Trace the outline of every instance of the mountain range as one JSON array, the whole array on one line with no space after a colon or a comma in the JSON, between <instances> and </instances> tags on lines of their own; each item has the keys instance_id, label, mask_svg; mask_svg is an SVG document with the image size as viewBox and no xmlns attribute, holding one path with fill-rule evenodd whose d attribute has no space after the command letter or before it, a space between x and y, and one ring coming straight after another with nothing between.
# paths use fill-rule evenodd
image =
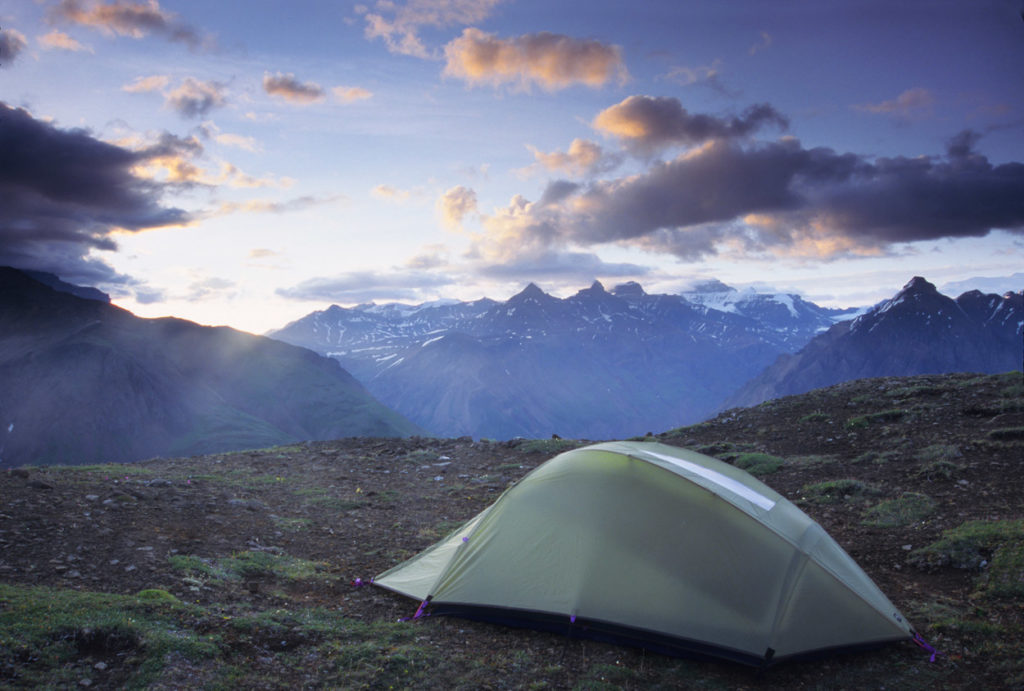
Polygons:
<instances>
[{"instance_id":1,"label":"mountain range","mask_svg":"<svg viewBox=\"0 0 1024 691\"><path fill-rule=\"evenodd\" d=\"M55 278L0 267L0 468L24 464L122 462L157 456L186 455L278 445L303 440L333 439L350 436L409 436L423 430L378 402L336 361L299 347L224 327L206 327L176 318L141 319L115 306L100 291L80 290Z\"/></svg>"},{"instance_id":2,"label":"mountain range","mask_svg":"<svg viewBox=\"0 0 1024 691\"><path fill-rule=\"evenodd\" d=\"M624 283L607 292L600 282L561 300L531 284L505 302L484 299L471 302L443 301L412 306L393 303L345 308L336 305L309 315L266 335L334 357L375 396L432 433L444 436L470 435L495 438L561 436L597 439L625 437L699 421L714 412L725 398L772 363L782 353L793 352L852 312L822 308L795 295L772 295L738 291L713 281L680 295L647 294L637 282Z\"/></svg>"},{"instance_id":3,"label":"mountain range","mask_svg":"<svg viewBox=\"0 0 1024 691\"><path fill-rule=\"evenodd\" d=\"M1022 349L1024 334L1024 292L1011 292L1001 296L974 291L967 292L954 299L939 293L935 286L923 278L915 277L895 296L854 319L839 323L815 338L797 353L783 356L727 400L726 407L745 407L783 396L797 394L854 379L897 375L902 376L955 372L1000 373L1022 368Z\"/></svg>"}]
</instances>

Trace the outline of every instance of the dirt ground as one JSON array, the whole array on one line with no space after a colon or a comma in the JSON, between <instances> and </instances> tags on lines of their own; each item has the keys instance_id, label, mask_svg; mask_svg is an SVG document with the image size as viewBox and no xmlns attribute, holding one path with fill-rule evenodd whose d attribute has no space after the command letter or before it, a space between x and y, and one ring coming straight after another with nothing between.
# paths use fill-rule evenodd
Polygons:
<instances>
[{"instance_id":1,"label":"dirt ground","mask_svg":"<svg viewBox=\"0 0 1024 691\"><path fill-rule=\"evenodd\" d=\"M355 585L418 553L482 510L521 477L559 451L585 442L560 440L350 439L184 459L154 459L136 464L16 469L0 475L0 584L131 595L158 589L193 607L185 625L218 642L217 653L196 658L168 652L150 677L138 677L141 640L122 647L108 643L82 646L59 678L97 689L137 684L154 688L223 687L274 688L693 688L863 688L867 687L1024 688L1024 596L985 594L985 570L922 563L916 552L967 521L1024 520L1024 398L1020 373L998 376L958 375L860 381L723 414L710 422L653 436L652 440L692 448L739 464L743 453L768 453L782 463L759 477L808 513L839 542L941 654L933 661L909 641L876 651L783 665L761 672L727 663L682 660L633 649L453 618L431 617L380 628L412 615L418 603L371 586ZM345 664L335 634L298 615L313 612L334 611L348 622L366 622L371 651ZM872 524L871 507L909 493L929 497L931 510L904 525ZM32 666L43 663L27 655L2 660L0 687L28 686ZM255 555L316 565L312 574L230 566ZM856 479L835 494L821 493L822 482ZM236 620L254 621L264 615L267 631L230 625Z\"/></svg>"}]
</instances>

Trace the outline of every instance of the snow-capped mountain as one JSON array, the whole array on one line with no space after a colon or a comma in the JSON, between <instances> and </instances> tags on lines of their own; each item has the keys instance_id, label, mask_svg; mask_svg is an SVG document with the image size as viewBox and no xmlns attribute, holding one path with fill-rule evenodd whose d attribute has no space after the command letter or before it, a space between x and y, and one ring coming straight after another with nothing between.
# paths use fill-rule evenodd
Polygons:
<instances>
[{"instance_id":1,"label":"snow-capped mountain","mask_svg":"<svg viewBox=\"0 0 1024 691\"><path fill-rule=\"evenodd\" d=\"M562 435L597 439L641 434L704 419L733 391L784 353L795 351L843 315L793 296L743 293L720 284L686 295L649 295L636 283L621 284L609 292L598 282L563 300L545 293L533 283L503 303L489 300L401 305L362 305L352 308L331 307L303 318L267 335L335 357L378 398L435 434L497 437Z\"/></svg>"},{"instance_id":2,"label":"snow-capped mountain","mask_svg":"<svg viewBox=\"0 0 1024 691\"><path fill-rule=\"evenodd\" d=\"M853 379L873 377L962 372L999 373L1021 368L1024 331L1024 292L1011 292L1001 296L972 291L953 299L938 292L934 285L916 276L893 298L883 302L855 319L841 323L811 341L796 354L780 357L778 361L728 400L727 406L750 406L772 398L799 393Z\"/></svg>"}]
</instances>

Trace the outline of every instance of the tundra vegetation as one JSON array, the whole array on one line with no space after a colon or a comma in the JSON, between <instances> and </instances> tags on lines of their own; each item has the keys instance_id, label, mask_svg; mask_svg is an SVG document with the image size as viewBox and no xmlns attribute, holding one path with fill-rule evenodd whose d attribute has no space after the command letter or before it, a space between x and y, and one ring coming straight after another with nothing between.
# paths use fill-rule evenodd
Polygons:
<instances>
[{"instance_id":1,"label":"tundra vegetation","mask_svg":"<svg viewBox=\"0 0 1024 691\"><path fill-rule=\"evenodd\" d=\"M798 505L831 533L939 652L934 661L909 641L872 651L780 665L763 673L723 662L689 660L546 633L442 617L410 618L418 603L360 583L424 549L485 508L513 483L551 456L587 440L349 439L186 458L155 459L135 464L18 468L0 475L0 688L526 688L829 688L839 680L848 688L1018 688L1024 686L1024 443L1024 391L1019 373L995 376L957 375L862 380L725 413L704 423L645 437L707 453L745 468Z\"/></svg>"}]
</instances>

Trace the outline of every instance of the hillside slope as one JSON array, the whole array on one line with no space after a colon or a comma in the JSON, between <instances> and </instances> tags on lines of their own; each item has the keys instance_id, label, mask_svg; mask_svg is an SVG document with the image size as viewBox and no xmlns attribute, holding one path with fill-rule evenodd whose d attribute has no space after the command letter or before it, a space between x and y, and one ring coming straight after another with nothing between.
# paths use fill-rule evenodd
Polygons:
<instances>
[{"instance_id":1,"label":"hillside slope","mask_svg":"<svg viewBox=\"0 0 1024 691\"><path fill-rule=\"evenodd\" d=\"M36 468L0 473L0 687L193 688L717 688L810 689L835 688L983 689L1024 687L1024 506L1024 381L1018 372L1007 375L955 375L861 380L726 413L708 422L659 434L658 441L699 450L746 469L797 504L835 538L939 653L934 659L908 641L868 652L787 664L762 672L722 662L690 661L559 635L437 616L408 621L419 603L376 588L355 586L433 544L493 502L505 489L557 452L584 443L566 440L487 442L465 439L344 439L247 452L116 465Z\"/></svg>"},{"instance_id":2,"label":"hillside slope","mask_svg":"<svg viewBox=\"0 0 1024 691\"><path fill-rule=\"evenodd\" d=\"M297 347L223 327L205 327L179 319L141 319L113 305L58 292L13 269L0 269L0 468L29 463L89 463L262 447L299 440L362 436L401 436L417 433L420 429L373 399L337 362Z\"/></svg>"}]
</instances>

